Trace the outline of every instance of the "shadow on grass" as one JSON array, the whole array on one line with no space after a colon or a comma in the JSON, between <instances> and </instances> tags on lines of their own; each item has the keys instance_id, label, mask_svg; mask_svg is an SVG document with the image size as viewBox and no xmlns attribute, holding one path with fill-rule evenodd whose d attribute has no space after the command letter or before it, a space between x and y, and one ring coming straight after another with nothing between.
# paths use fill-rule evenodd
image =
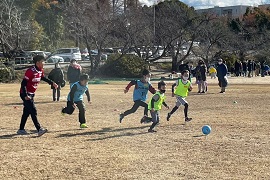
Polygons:
<instances>
[{"instance_id":1,"label":"shadow on grass","mask_svg":"<svg viewBox=\"0 0 270 180\"><path fill-rule=\"evenodd\" d=\"M128 133L130 132L122 134L110 136L97 138L91 139L88 141L97 141L102 140L115 138L129 136L133 136L145 134L148 134L148 132L144 132L134 133Z\"/></svg>"},{"instance_id":2,"label":"shadow on grass","mask_svg":"<svg viewBox=\"0 0 270 180\"><path fill-rule=\"evenodd\" d=\"M196 138L200 137L204 137L206 136L202 134L200 135L199 135L192 136Z\"/></svg>"},{"instance_id":3,"label":"shadow on grass","mask_svg":"<svg viewBox=\"0 0 270 180\"><path fill-rule=\"evenodd\" d=\"M80 133L67 133L58 135L56 138L67 137L71 137L87 135L93 135L93 134L97 135L101 135L112 132L120 132L130 130L143 129L147 127L149 127L149 124L148 126L144 126L134 127L126 128L114 129L109 127L107 128L102 128L101 130L95 131L87 131L80 129L77 130L82 131L84 132ZM124 136L128 136L134 133L125 133L122 135L112 136L110 137L113 138L114 136L117 137ZM109 137L103 137L99 138L96 139L106 139L111 138ZM134 135L136 135L135 133Z\"/></svg>"}]
</instances>

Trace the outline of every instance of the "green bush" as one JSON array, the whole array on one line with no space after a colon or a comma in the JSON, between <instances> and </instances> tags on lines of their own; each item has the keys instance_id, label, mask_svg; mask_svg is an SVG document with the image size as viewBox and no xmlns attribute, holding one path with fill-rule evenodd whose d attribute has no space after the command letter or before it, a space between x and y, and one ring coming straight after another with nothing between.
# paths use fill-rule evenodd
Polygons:
<instances>
[{"instance_id":1,"label":"green bush","mask_svg":"<svg viewBox=\"0 0 270 180\"><path fill-rule=\"evenodd\" d=\"M134 55L124 55L122 56L118 54L116 54L110 56L101 69L102 74L110 77L127 78L140 77L142 73L143 69L147 68L146 67L146 65L144 61L140 58Z\"/></svg>"},{"instance_id":2,"label":"green bush","mask_svg":"<svg viewBox=\"0 0 270 180\"><path fill-rule=\"evenodd\" d=\"M1 66L0 69L0 82L9 82L11 79L11 70L8 68L4 66Z\"/></svg>"}]
</instances>

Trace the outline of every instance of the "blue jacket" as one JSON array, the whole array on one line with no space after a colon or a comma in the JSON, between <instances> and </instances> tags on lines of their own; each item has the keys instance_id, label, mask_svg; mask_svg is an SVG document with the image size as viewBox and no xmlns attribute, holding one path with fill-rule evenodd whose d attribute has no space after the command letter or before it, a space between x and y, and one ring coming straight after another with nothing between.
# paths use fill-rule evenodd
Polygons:
<instances>
[{"instance_id":1,"label":"blue jacket","mask_svg":"<svg viewBox=\"0 0 270 180\"><path fill-rule=\"evenodd\" d=\"M228 70L226 65L223 63L217 66L217 76L218 78L222 78L227 75Z\"/></svg>"}]
</instances>

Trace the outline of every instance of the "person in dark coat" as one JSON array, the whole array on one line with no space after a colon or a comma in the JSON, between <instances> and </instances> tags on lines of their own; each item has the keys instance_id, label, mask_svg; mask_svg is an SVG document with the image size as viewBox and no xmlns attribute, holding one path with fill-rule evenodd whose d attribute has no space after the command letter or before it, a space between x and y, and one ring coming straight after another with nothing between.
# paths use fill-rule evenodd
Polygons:
<instances>
[{"instance_id":1,"label":"person in dark coat","mask_svg":"<svg viewBox=\"0 0 270 180\"><path fill-rule=\"evenodd\" d=\"M241 65L239 61L237 61L239 60L235 61L234 70L235 68L235 74L237 78L240 74L241 69Z\"/></svg>"},{"instance_id":2,"label":"person in dark coat","mask_svg":"<svg viewBox=\"0 0 270 180\"><path fill-rule=\"evenodd\" d=\"M67 74L67 78L69 82L70 86L70 89L72 85L76 82L78 82L80 77L82 68L81 67L77 62L75 59L72 59L70 62L70 64L68 68Z\"/></svg>"},{"instance_id":3,"label":"person in dark coat","mask_svg":"<svg viewBox=\"0 0 270 180\"><path fill-rule=\"evenodd\" d=\"M59 63L56 63L55 66L55 68L49 73L48 78L54 81L58 86L57 90L54 86L51 85L51 87L53 94L53 101L59 101L60 97L60 95L61 85L63 88L64 76L63 72L59 65ZM56 98L56 94L57 92L57 96Z\"/></svg>"},{"instance_id":4,"label":"person in dark coat","mask_svg":"<svg viewBox=\"0 0 270 180\"><path fill-rule=\"evenodd\" d=\"M199 60L198 64L195 71L196 71L196 81L198 85L198 93L205 93L207 90L206 82L206 78L207 68L204 62L205 61Z\"/></svg>"},{"instance_id":5,"label":"person in dark coat","mask_svg":"<svg viewBox=\"0 0 270 180\"><path fill-rule=\"evenodd\" d=\"M248 77L251 77L251 74L253 76L254 65L254 61L248 60L248 66L247 64L248 73Z\"/></svg>"},{"instance_id":6,"label":"person in dark coat","mask_svg":"<svg viewBox=\"0 0 270 180\"><path fill-rule=\"evenodd\" d=\"M242 62L243 76L244 77L245 77L247 72L247 63L248 62L244 61Z\"/></svg>"},{"instance_id":7,"label":"person in dark coat","mask_svg":"<svg viewBox=\"0 0 270 180\"><path fill-rule=\"evenodd\" d=\"M227 76L227 72L228 72L226 64L224 63L222 59L219 59L218 62L217 71L217 75L219 83L219 85L221 88L220 94L221 93L225 93L225 88L227 87L228 83Z\"/></svg>"}]
</instances>

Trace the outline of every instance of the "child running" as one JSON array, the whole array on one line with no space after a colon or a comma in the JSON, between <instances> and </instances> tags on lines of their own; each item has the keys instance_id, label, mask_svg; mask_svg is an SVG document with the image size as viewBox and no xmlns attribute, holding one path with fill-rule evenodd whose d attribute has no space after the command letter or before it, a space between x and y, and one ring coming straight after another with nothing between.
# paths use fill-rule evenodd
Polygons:
<instances>
[{"instance_id":1,"label":"child running","mask_svg":"<svg viewBox=\"0 0 270 180\"><path fill-rule=\"evenodd\" d=\"M158 87L159 91L154 94L150 101L148 105L148 109L150 110L152 118L152 124L149 129L148 132L157 132L154 129L154 128L159 122L159 112L161 109L163 104L168 110L169 108L169 107L165 102L165 94L164 96L166 89L166 85L164 81L160 81L158 84Z\"/></svg>"},{"instance_id":2,"label":"child running","mask_svg":"<svg viewBox=\"0 0 270 180\"><path fill-rule=\"evenodd\" d=\"M134 104L132 108L120 114L120 123L121 123L124 117L132 113L136 112L139 107L140 106L144 107L144 115L142 119L141 118L141 123L145 122L145 121L148 117L148 106L146 102L148 91L150 91L153 95L156 91L152 86L150 82L150 76L151 76L149 71L145 69L142 73L143 76L141 80L132 80L127 86L124 91L124 93L127 93L129 90L131 86L135 85L134 91L133 94L133 98Z\"/></svg>"},{"instance_id":3,"label":"child running","mask_svg":"<svg viewBox=\"0 0 270 180\"><path fill-rule=\"evenodd\" d=\"M38 55L33 58L33 61L35 65L26 70L25 75L21 83L20 94L20 96L23 101L23 107L24 105L19 131L18 129L17 134L21 135L25 135L29 133L24 129L29 115L31 115L32 120L38 132L38 136L40 136L47 132L47 129L41 127L41 126L38 121L37 116L37 112L34 101L35 92L40 81L42 80L53 86L53 87L57 89L58 85L49 79L44 76L44 71L43 69L45 57Z\"/></svg>"},{"instance_id":4,"label":"child running","mask_svg":"<svg viewBox=\"0 0 270 180\"><path fill-rule=\"evenodd\" d=\"M89 77L87 74L83 74L82 76L81 74L79 81L74 83L71 87L71 89L68 95L67 102L67 107L63 108L62 110L62 114L67 114L71 115L74 111L76 107L77 106L79 110L79 116L80 128L88 128L87 124L86 126L85 111L85 106L83 100L83 95L86 94L88 101L89 104L91 104L90 98L90 94L88 88L88 83Z\"/></svg>"},{"instance_id":5,"label":"child running","mask_svg":"<svg viewBox=\"0 0 270 180\"><path fill-rule=\"evenodd\" d=\"M188 70L184 70L181 74L181 78L176 81L177 82L172 85L172 96L173 98L176 94L176 104L175 106L169 114L168 112L167 119L168 122L170 118L173 113L178 109L181 104L184 105L185 109L184 107L185 122L188 122L192 120L192 118L189 118L188 115L188 103L185 99L188 95L188 91L190 91L192 90L192 86L190 81L188 80L189 76L189 72ZM174 87L176 86L177 86L175 90Z\"/></svg>"}]
</instances>

